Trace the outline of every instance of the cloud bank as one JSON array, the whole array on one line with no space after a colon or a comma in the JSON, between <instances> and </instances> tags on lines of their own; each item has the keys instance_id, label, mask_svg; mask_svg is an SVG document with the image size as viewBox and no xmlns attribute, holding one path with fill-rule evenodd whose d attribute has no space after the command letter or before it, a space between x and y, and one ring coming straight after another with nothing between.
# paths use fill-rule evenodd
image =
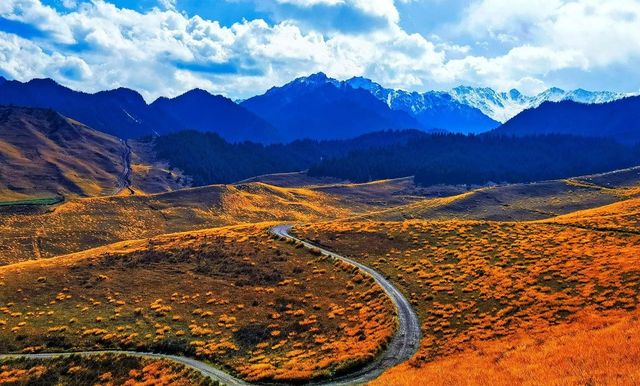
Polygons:
<instances>
[{"instance_id":1,"label":"cloud bank","mask_svg":"<svg viewBox=\"0 0 640 386\"><path fill-rule=\"evenodd\" d=\"M415 90L447 88L460 84L484 85L503 90L518 86L526 92L536 92L555 84L580 86L601 85L597 81L613 68L632 69L640 65L640 2L636 0L615 0L604 2L592 0L479 0L455 10L460 16L456 22L428 33L409 32L402 27L402 14L393 0L265 0L255 3L255 8L272 15L270 20L244 19L227 26L180 8L180 0L163 0L145 10L130 10L104 0L82 1L64 1L63 7L53 7L36 0L3 0L0 4L0 75L25 81L35 77L50 77L68 86L87 91L93 91L124 86L141 91L148 100L164 95L173 96L196 87L238 98L249 96L296 77L321 70L335 77L368 76L387 86ZM624 71L627 88L620 91L637 91L640 87L640 74L629 80L628 71ZM411 7L411 1L405 0L403 8Z\"/></svg>"}]
</instances>

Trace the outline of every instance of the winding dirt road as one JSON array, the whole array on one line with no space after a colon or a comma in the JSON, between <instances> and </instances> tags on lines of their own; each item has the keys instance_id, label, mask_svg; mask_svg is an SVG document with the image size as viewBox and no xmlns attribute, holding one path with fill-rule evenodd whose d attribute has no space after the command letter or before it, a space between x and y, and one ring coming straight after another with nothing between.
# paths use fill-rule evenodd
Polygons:
<instances>
[{"instance_id":1,"label":"winding dirt road","mask_svg":"<svg viewBox=\"0 0 640 386\"><path fill-rule=\"evenodd\" d=\"M249 386L251 384L234 377L216 368L205 363L191 358L179 356L164 354L144 352L109 350L102 351L82 351L76 352L54 353L20 354L12 354L0 355L0 359L26 358L37 359L48 359L60 357L68 357L76 355L87 356L105 354L127 355L137 357L163 359L174 361L199 371L206 376L225 385L232 386Z\"/></svg>"},{"instance_id":2,"label":"winding dirt road","mask_svg":"<svg viewBox=\"0 0 640 386\"><path fill-rule=\"evenodd\" d=\"M373 278L383 289L395 305L398 317L398 327L394 336L385 351L375 360L361 369L347 375L322 382L316 383L322 385L349 385L366 383L376 378L386 370L399 364L411 358L418 349L421 336L419 320L409 302L399 290L395 287L383 276L375 270L356 261L327 250L291 235L291 225L277 225L270 229L271 233L277 236L296 241L302 243L306 248L317 249L324 255L344 261L358 268Z\"/></svg>"},{"instance_id":3,"label":"winding dirt road","mask_svg":"<svg viewBox=\"0 0 640 386\"><path fill-rule=\"evenodd\" d=\"M369 364L358 370L335 378L309 383L309 385L333 385L338 386L364 384L376 378L386 370L408 360L418 350L421 334L419 321L408 300L389 281L376 271L358 262L309 243L290 234L291 225L277 225L269 230L272 234L283 238L300 242L307 248L315 249L327 256L342 260L358 268L373 278L383 289L395 305L398 317L398 327L394 336L384 352ZM86 351L57 353L13 354L0 355L0 359L23 358L39 358L43 359L76 355L121 354L139 357L165 359L177 362L199 371L204 375L225 385L234 386L245 386L250 384L208 364L191 358L165 354L154 353L110 350L102 351Z\"/></svg>"}]
</instances>

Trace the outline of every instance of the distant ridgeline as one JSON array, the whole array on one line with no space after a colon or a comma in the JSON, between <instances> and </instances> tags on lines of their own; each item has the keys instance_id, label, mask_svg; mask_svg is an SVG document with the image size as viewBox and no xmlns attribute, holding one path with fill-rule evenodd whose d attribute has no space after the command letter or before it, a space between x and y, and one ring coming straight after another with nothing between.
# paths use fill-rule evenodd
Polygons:
<instances>
[{"instance_id":1,"label":"distant ridgeline","mask_svg":"<svg viewBox=\"0 0 640 386\"><path fill-rule=\"evenodd\" d=\"M183 130L193 130L216 133L229 142L251 141L261 143L288 142L301 139L328 140L347 139L375 131L417 129L425 132L482 133L494 129L523 110L535 108L548 101L573 101L592 104L619 100L624 94L609 92L591 92L583 90L565 91L553 88L533 97L524 96L516 90L505 93L486 88L458 87L449 91L412 92L385 88L367 78L353 78L342 82L319 73L299 78L279 87L273 87L265 93L237 103L226 97L195 89L174 98L161 97L149 104L134 90L122 88L92 94L76 91L61 85L50 79L36 79L26 82L0 79L0 105L49 108L99 131L125 139L167 134ZM548 117L554 114L545 103L540 115ZM625 119L603 114L606 123ZM554 128L553 123L567 123L552 117L546 128ZM590 120L576 121L568 114L565 120L570 123L583 122L589 124ZM570 104L562 104L558 109L571 109ZM520 119L518 126L527 123Z\"/></svg>"},{"instance_id":2,"label":"distant ridgeline","mask_svg":"<svg viewBox=\"0 0 640 386\"><path fill-rule=\"evenodd\" d=\"M215 134L189 131L160 137L155 140L155 147L159 156L192 176L196 184L228 183L263 174L307 170L310 176L329 176L359 182L415 175L416 182L423 185L442 184L482 184L490 182L525 182L568 177L612 170L640 164L640 147L621 144L611 139L588 138L565 135L547 135L531 137L518 137L489 134L477 136L468 136L457 134L429 134L416 131L389 131L369 134L349 140L335 141L297 141L284 145L265 145L250 143L229 144Z\"/></svg>"},{"instance_id":3,"label":"distant ridgeline","mask_svg":"<svg viewBox=\"0 0 640 386\"><path fill-rule=\"evenodd\" d=\"M229 183L262 174L306 170L312 176L328 176L360 181L415 175L418 183L480 184L490 182L522 182L587 174L640 164L637 145L640 141L640 98L617 93L551 89L534 97L526 97L514 90L508 93L497 93L492 90L460 87L447 92L420 93L389 89L362 77L340 81L318 73L269 90L263 94L237 103L227 98L196 89L172 99L160 98L149 105L136 91L123 88L91 94L71 90L49 79L37 79L25 83L0 79L0 105L26 106L52 109L73 120L73 127L84 132L90 128L113 135L107 142L116 147L114 160L103 178L107 183L116 178L123 144L117 139L153 138L158 156L193 177L194 184ZM6 179L23 159L38 158L30 149L29 137L16 132L13 124L7 124L1 140L15 145L0 147L0 159L11 159L4 173ZM65 146L75 149L74 134L58 138ZM24 150L29 157L16 157L14 147ZM49 124L39 123L27 127L36 131ZM444 132L473 133L469 136ZM95 157L88 152L77 157ZM527 109L514 116L510 113Z\"/></svg>"}]
</instances>

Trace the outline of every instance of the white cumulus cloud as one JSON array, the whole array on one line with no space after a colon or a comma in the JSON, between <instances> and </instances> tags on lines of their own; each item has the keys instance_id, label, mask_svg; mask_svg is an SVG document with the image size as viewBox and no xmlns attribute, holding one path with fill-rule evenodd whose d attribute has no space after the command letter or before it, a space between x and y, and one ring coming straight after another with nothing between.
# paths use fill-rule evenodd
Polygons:
<instances>
[{"instance_id":1,"label":"white cumulus cloud","mask_svg":"<svg viewBox=\"0 0 640 386\"><path fill-rule=\"evenodd\" d=\"M503 90L518 86L531 93L542 90L556 74L569 72L579 81L596 71L603 71L613 64L633 68L640 58L640 41L636 36L640 28L640 3L633 0L614 0L605 3L593 0L477 0L467 7L454 30L461 40L407 32L402 26L402 17L392 0L264 0L263 4L283 7L287 14L276 22L257 19L244 20L227 25L179 10L180 2L171 1L143 12L120 8L104 0L78 3L62 12L34 0L2 0L0 4L0 16L40 32L22 34L19 30L0 32L0 73L21 80L37 77L50 77L86 92L123 86L139 90L149 100L162 95L174 96L196 86L237 98L249 96L296 77L319 71L341 78L360 75L370 77L386 86L419 90L448 88L460 84L489 86ZM308 16L317 14L334 18L327 24L309 22ZM633 90L640 88L639 77L628 79ZM354 18L345 21L341 14Z\"/></svg>"}]
</instances>

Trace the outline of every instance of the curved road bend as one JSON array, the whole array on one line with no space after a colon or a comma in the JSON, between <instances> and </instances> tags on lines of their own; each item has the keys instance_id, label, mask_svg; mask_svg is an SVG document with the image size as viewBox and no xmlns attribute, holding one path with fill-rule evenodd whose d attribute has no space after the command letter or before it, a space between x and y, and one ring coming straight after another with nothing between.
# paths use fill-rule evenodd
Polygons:
<instances>
[{"instance_id":1,"label":"curved road bend","mask_svg":"<svg viewBox=\"0 0 640 386\"><path fill-rule=\"evenodd\" d=\"M271 234L302 243L305 247L320 250L324 255L342 260L359 268L374 279L391 299L397 309L398 319L398 328L387 349L372 362L359 370L336 378L310 383L310 385L329 385L338 386L360 384L366 383L376 378L386 370L399 364L411 358L418 348L421 334L419 321L408 300L388 281L376 271L356 261L329 251L297 238L289 233L292 227L291 225L279 225L270 229ZM59 353L13 354L0 355L0 359L23 358L45 359L59 357L66 357L74 355L121 354L139 357L165 359L177 362L199 371L206 376L225 385L232 386L247 386L251 384L203 362L191 358L166 354L111 350L86 351Z\"/></svg>"},{"instance_id":2,"label":"curved road bend","mask_svg":"<svg viewBox=\"0 0 640 386\"><path fill-rule=\"evenodd\" d=\"M234 377L216 368L205 363L191 358L165 354L129 351L107 350L101 351L86 351L59 353L14 354L0 355L0 359L26 358L35 359L48 359L60 357L68 357L76 355L87 356L103 354L110 354L123 355L146 358L164 359L173 361L194 369L200 371L203 375L221 383L225 385L234 386L249 386L251 384Z\"/></svg>"},{"instance_id":3,"label":"curved road bend","mask_svg":"<svg viewBox=\"0 0 640 386\"><path fill-rule=\"evenodd\" d=\"M399 364L411 358L416 352L419 346L421 336L420 323L410 303L397 288L392 285L384 276L371 268L356 261L332 252L290 235L291 225L277 225L270 229L271 234L302 243L307 248L317 249L324 255L339 259L359 268L374 279L383 289L395 305L398 316L398 327L396 333L389 344L386 351L371 363L357 371L338 378L316 383L320 385L349 385L366 383L376 378L386 370Z\"/></svg>"}]
</instances>

